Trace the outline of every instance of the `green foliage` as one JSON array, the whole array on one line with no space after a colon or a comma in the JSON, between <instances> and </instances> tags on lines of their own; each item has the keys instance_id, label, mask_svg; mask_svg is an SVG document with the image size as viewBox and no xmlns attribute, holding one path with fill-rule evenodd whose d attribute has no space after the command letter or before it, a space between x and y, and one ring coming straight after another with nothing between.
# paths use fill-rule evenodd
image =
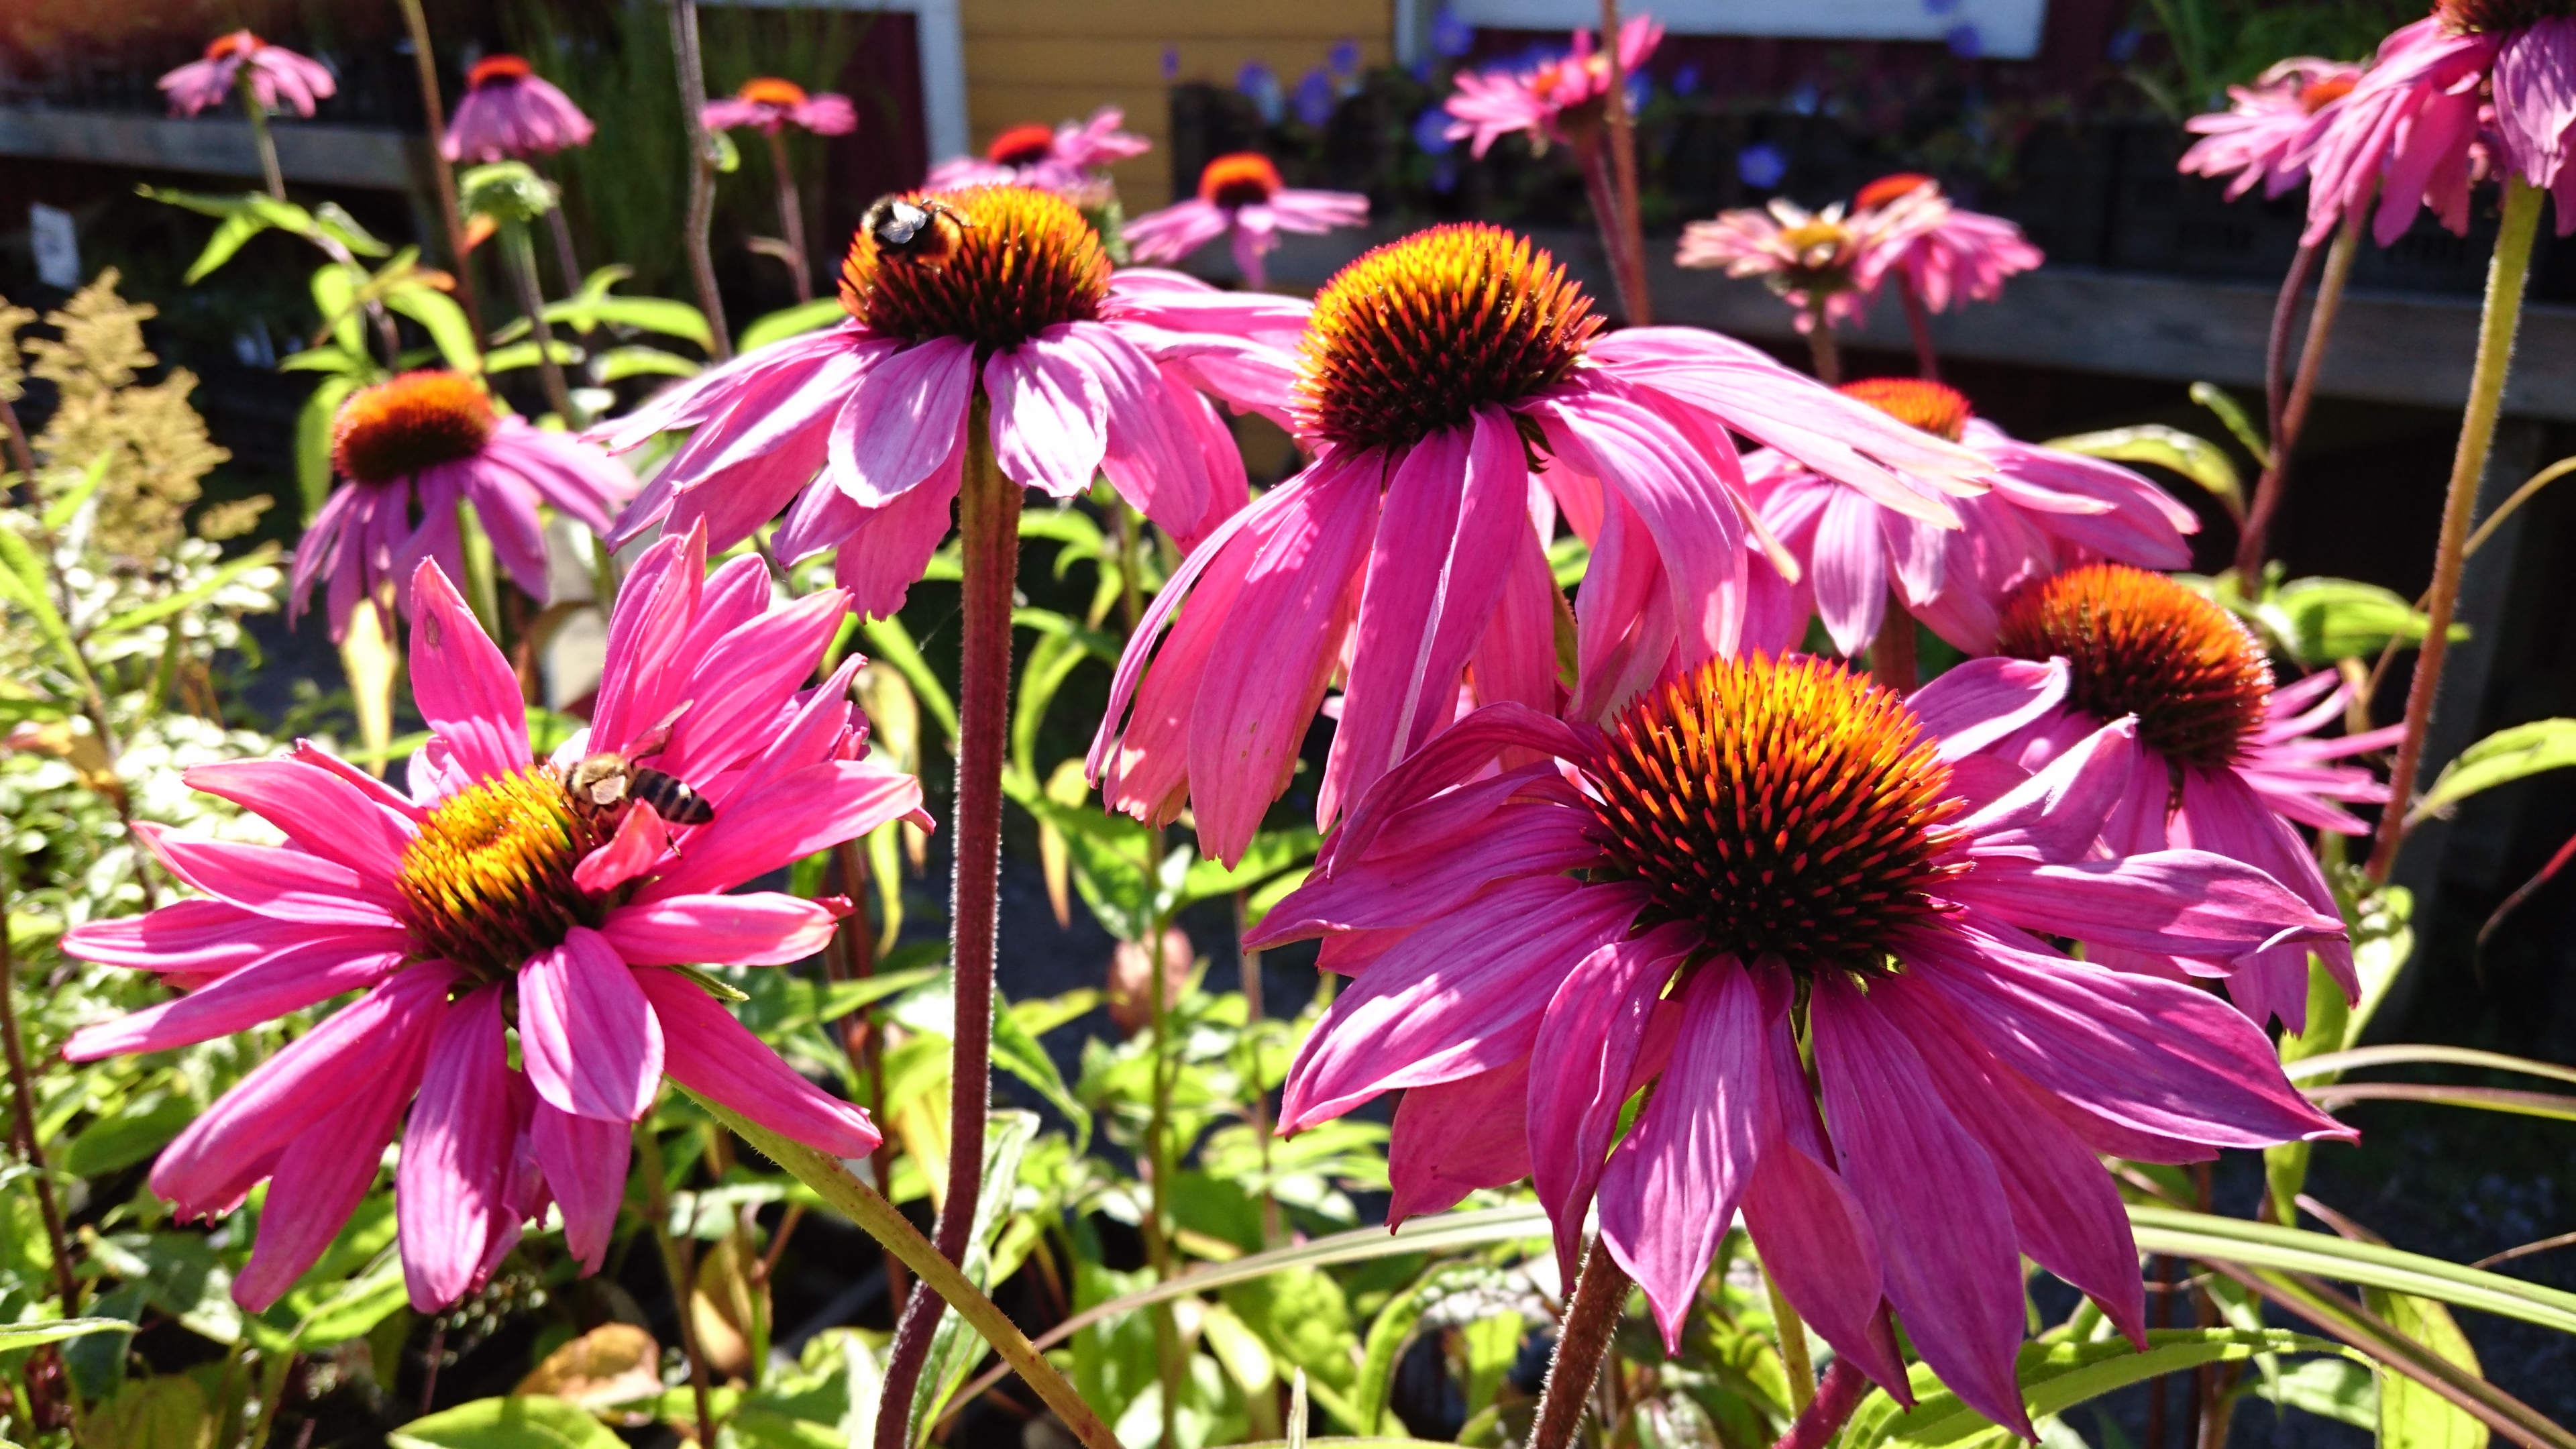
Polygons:
<instances>
[{"instance_id":1,"label":"green foliage","mask_svg":"<svg viewBox=\"0 0 2576 1449\"><path fill-rule=\"evenodd\" d=\"M2445 813L2467 798L2506 783L2576 764L2576 719L2552 718L2509 727L2472 744L2456 759L2444 767L2430 789L2412 806L2411 820Z\"/></svg>"}]
</instances>

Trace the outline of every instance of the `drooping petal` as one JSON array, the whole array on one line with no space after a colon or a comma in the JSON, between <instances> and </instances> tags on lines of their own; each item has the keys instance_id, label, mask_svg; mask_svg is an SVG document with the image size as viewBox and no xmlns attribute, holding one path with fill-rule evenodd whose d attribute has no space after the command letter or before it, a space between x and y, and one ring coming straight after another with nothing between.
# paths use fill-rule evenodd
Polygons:
<instances>
[{"instance_id":1,"label":"drooping petal","mask_svg":"<svg viewBox=\"0 0 2576 1449\"><path fill-rule=\"evenodd\" d=\"M915 344L877 363L850 397L831 428L830 453L834 481L862 505L881 506L927 478L947 451L944 445L958 433L974 391L974 344L959 338L937 337Z\"/></svg>"},{"instance_id":2,"label":"drooping petal","mask_svg":"<svg viewBox=\"0 0 2576 1449\"><path fill-rule=\"evenodd\" d=\"M1877 506L1853 490L1836 490L1819 517L1810 558L1816 606L1838 651L1848 656L1864 654L1877 634L1887 606L1887 574Z\"/></svg>"},{"instance_id":3,"label":"drooping petal","mask_svg":"<svg viewBox=\"0 0 2576 1449\"><path fill-rule=\"evenodd\" d=\"M990 407L994 455L1005 476L1059 498L1070 498L1087 490L1107 448L1108 401L1098 380L1086 365L1087 350L1065 343L1066 324L1045 329L1014 348L995 351L983 366L983 380Z\"/></svg>"},{"instance_id":4,"label":"drooping petal","mask_svg":"<svg viewBox=\"0 0 2576 1449\"><path fill-rule=\"evenodd\" d=\"M625 1192L632 1131L622 1124L564 1113L542 1100L534 1105L530 1123L530 1142L547 1187L563 1214L566 1248L588 1274L600 1270Z\"/></svg>"},{"instance_id":5,"label":"drooping petal","mask_svg":"<svg viewBox=\"0 0 2576 1449\"><path fill-rule=\"evenodd\" d=\"M1584 1222L1613 1144L1647 1023L1680 959L1700 943L1697 931L1677 924L1592 949L1562 980L1544 1010L1530 1057L1529 1137L1544 1148L1532 1153L1538 1194L1554 1225L1558 1264L1565 1281L1571 1282L1580 1263ZM1726 1023L1685 1018L1686 1039L1695 1047L1701 1033L1723 1034ZM1704 1082L1667 1076L1683 1094L1696 1097ZM1646 1169L1647 1184L1626 1181L1629 1191L1655 1192L1655 1169ZM1632 1165L1625 1178L1640 1175Z\"/></svg>"},{"instance_id":6,"label":"drooping petal","mask_svg":"<svg viewBox=\"0 0 2576 1449\"><path fill-rule=\"evenodd\" d=\"M1974 658L1951 668L1909 696L1908 703L1927 733L1938 737L1940 758L1951 762L1994 744L2037 720L2063 701L2071 676L2063 660L2038 662L1999 657Z\"/></svg>"},{"instance_id":7,"label":"drooping petal","mask_svg":"<svg viewBox=\"0 0 2576 1449\"><path fill-rule=\"evenodd\" d=\"M1531 1162L1525 1118L1530 1062L1523 1058L1474 1076L1407 1089L1395 1113L1388 1153L1392 1194L1386 1216L1391 1226L1414 1216L1446 1211L1476 1189L1505 1186L1531 1174Z\"/></svg>"},{"instance_id":8,"label":"drooping petal","mask_svg":"<svg viewBox=\"0 0 2576 1449\"><path fill-rule=\"evenodd\" d=\"M620 957L634 966L701 964L770 965L789 963L817 953L831 940L839 914L823 903L767 892L736 895L686 895L627 905L612 911L599 932Z\"/></svg>"},{"instance_id":9,"label":"drooping petal","mask_svg":"<svg viewBox=\"0 0 2576 1449\"><path fill-rule=\"evenodd\" d=\"M364 1073L355 1074L328 1114L296 1137L279 1158L260 1212L259 1229L250 1260L231 1287L236 1302L253 1313L265 1311L320 1259L374 1183L383 1155L422 1077L428 1042L426 1033L410 1033L379 1044Z\"/></svg>"},{"instance_id":10,"label":"drooping petal","mask_svg":"<svg viewBox=\"0 0 2576 1449\"><path fill-rule=\"evenodd\" d=\"M620 1124L641 1120L659 1089L664 1051L662 1033L631 968L601 933L576 925L560 946L534 957L518 974L518 1026L525 1071L539 1096L560 1111Z\"/></svg>"},{"instance_id":11,"label":"drooping petal","mask_svg":"<svg viewBox=\"0 0 2576 1449\"><path fill-rule=\"evenodd\" d=\"M500 989L485 985L448 1006L430 1042L427 1063L405 1133L396 1180L398 1239L413 1308L424 1313L441 1310L471 1291L482 1272L496 1217L506 1200L519 1126L512 1108Z\"/></svg>"},{"instance_id":12,"label":"drooping petal","mask_svg":"<svg viewBox=\"0 0 2576 1449\"><path fill-rule=\"evenodd\" d=\"M407 933L381 929L317 938L286 948L188 994L78 1031L63 1048L67 1060L86 1061L113 1055L171 1049L229 1035L379 981L400 967L413 950Z\"/></svg>"},{"instance_id":13,"label":"drooping petal","mask_svg":"<svg viewBox=\"0 0 2576 1449\"><path fill-rule=\"evenodd\" d=\"M648 967L635 974L664 1030L666 1073L681 1086L715 1101L772 1130L845 1159L866 1156L881 1139L863 1110L827 1095L797 1074L694 983L671 971Z\"/></svg>"}]
</instances>

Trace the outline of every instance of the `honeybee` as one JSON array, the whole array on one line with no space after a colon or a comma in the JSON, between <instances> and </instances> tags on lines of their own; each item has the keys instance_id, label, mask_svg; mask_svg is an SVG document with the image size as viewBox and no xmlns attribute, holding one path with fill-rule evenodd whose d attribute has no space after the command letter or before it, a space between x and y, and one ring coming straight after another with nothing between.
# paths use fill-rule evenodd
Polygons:
<instances>
[{"instance_id":1,"label":"honeybee","mask_svg":"<svg viewBox=\"0 0 2576 1449\"><path fill-rule=\"evenodd\" d=\"M714 820L713 806L682 780L665 772L632 764L632 760L659 753L668 744L669 726L667 721L629 746L627 752L599 751L587 755L567 775L564 787L575 810L602 832L614 829L628 801L641 801L670 826L704 825Z\"/></svg>"},{"instance_id":2,"label":"honeybee","mask_svg":"<svg viewBox=\"0 0 2576 1449\"><path fill-rule=\"evenodd\" d=\"M962 229L976 224L948 203L932 197L916 202L891 193L872 204L862 218L862 227L874 241L880 258L901 258L920 266L938 268L954 257L962 245Z\"/></svg>"}]
</instances>

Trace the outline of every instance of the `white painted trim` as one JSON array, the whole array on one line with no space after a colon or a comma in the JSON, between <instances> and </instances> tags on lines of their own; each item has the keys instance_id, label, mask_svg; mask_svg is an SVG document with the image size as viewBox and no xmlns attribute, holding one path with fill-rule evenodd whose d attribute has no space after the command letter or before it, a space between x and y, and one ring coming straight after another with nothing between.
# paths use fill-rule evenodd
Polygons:
<instances>
[{"instance_id":1,"label":"white painted trim","mask_svg":"<svg viewBox=\"0 0 2576 1449\"><path fill-rule=\"evenodd\" d=\"M927 153L930 164L971 152L960 0L703 0L707 3L762 8L797 8L893 11L914 14Z\"/></svg>"},{"instance_id":2,"label":"white painted trim","mask_svg":"<svg viewBox=\"0 0 2576 1449\"><path fill-rule=\"evenodd\" d=\"M1955 0L1942 5L1921 0L1668 0L1627 8L1629 14L1652 13L1673 33L1803 38L1943 41L1961 24L1975 28L1981 54L1993 58L2028 59L2039 53L2047 0ZM1474 25L1496 28L1568 30L1598 25L1598 6L1591 0L1452 0L1458 15Z\"/></svg>"}]
</instances>

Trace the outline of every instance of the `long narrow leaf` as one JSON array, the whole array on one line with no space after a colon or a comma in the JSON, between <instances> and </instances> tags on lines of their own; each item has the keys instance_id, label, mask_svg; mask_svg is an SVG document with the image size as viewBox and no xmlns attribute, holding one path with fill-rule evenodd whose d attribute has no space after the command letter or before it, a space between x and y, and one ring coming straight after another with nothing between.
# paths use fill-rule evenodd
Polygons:
<instances>
[{"instance_id":1,"label":"long narrow leaf","mask_svg":"<svg viewBox=\"0 0 2576 1449\"><path fill-rule=\"evenodd\" d=\"M2493 1052L2445 1046L2416 1044L2392 1044L2382 1046L2362 1047L2310 1056L2285 1065L2284 1072L2294 1082L2376 1066L2426 1064L2469 1066L2521 1074L2576 1084L2576 1068Z\"/></svg>"},{"instance_id":2,"label":"long narrow leaf","mask_svg":"<svg viewBox=\"0 0 2576 1449\"><path fill-rule=\"evenodd\" d=\"M2343 1083L2306 1089L2306 1096L2327 1110L2355 1101L2390 1100L2474 1108L2567 1121L2576 1121L2576 1097L2555 1094L2480 1087L2401 1083Z\"/></svg>"},{"instance_id":3,"label":"long narrow leaf","mask_svg":"<svg viewBox=\"0 0 2576 1449\"><path fill-rule=\"evenodd\" d=\"M2576 1334L2576 1295L2389 1247L2346 1240L2303 1230L2179 1210L2133 1205L2128 1208L2138 1249L2208 1262L2312 1275L2403 1293L2512 1318Z\"/></svg>"}]
</instances>

